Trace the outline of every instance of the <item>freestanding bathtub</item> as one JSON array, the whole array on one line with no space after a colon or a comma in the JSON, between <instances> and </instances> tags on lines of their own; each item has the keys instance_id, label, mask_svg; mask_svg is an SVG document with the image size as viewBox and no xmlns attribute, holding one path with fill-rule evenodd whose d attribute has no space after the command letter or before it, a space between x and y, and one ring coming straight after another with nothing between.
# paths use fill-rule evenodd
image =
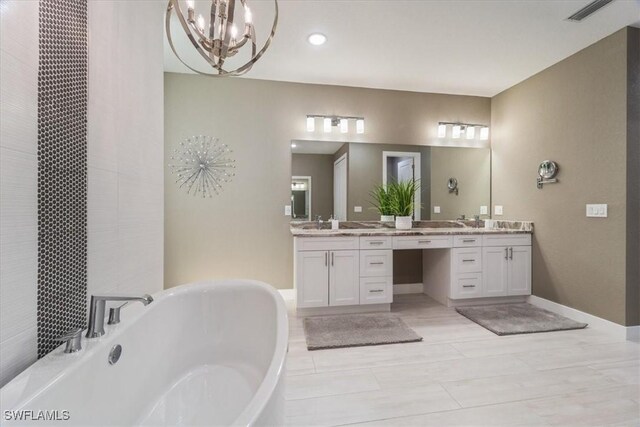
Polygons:
<instances>
[{"instance_id":1,"label":"freestanding bathtub","mask_svg":"<svg viewBox=\"0 0 640 427\"><path fill-rule=\"evenodd\" d=\"M284 421L284 381L288 334L288 324L285 304L278 292L266 284L253 281L240 280L190 284L153 294L154 302L145 307L135 302L123 308L121 324L106 327L107 334L97 339L82 339L83 351L66 355L60 347L34 364L0 390L1 425L32 424L42 426L51 424L70 426L104 425L115 426L147 425L152 426L282 425ZM122 353L117 363L110 365L107 357L115 345L121 345ZM43 422L41 418L68 420ZM32 421L14 421L18 416Z\"/></svg>"}]
</instances>

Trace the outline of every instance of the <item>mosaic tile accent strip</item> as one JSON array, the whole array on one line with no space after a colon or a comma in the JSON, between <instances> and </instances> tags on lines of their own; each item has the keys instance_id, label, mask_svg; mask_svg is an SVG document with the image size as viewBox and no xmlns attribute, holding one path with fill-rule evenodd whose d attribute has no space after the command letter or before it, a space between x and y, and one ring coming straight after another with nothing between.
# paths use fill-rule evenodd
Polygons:
<instances>
[{"instance_id":1,"label":"mosaic tile accent strip","mask_svg":"<svg viewBox=\"0 0 640 427\"><path fill-rule=\"evenodd\" d=\"M37 296L38 358L42 357L61 344L54 340L74 327L84 327L86 322L87 266L87 116L88 52L87 2L83 0L40 0L39 13L38 129L38 287Z\"/></svg>"}]
</instances>

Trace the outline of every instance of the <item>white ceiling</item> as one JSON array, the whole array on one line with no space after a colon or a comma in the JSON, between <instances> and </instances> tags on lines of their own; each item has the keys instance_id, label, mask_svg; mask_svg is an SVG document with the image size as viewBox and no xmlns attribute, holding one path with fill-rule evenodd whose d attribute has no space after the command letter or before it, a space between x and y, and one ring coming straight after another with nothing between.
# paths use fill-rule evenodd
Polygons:
<instances>
[{"instance_id":1,"label":"white ceiling","mask_svg":"<svg viewBox=\"0 0 640 427\"><path fill-rule=\"evenodd\" d=\"M616 0L579 23L564 20L592 0L393 0L381 1L373 0L345 1L279 0L280 18L273 44L248 74L248 78L441 93L493 96L627 25L640 26L640 0ZM251 6L256 24L266 24L272 17L273 2L269 0L247 0ZM165 45L165 71L187 72L170 51ZM310 45L305 39L312 32L323 32L328 38L327 44L319 47ZM190 53L193 49L183 37L178 42L180 50ZM268 27L258 28L261 45Z\"/></svg>"}]
</instances>

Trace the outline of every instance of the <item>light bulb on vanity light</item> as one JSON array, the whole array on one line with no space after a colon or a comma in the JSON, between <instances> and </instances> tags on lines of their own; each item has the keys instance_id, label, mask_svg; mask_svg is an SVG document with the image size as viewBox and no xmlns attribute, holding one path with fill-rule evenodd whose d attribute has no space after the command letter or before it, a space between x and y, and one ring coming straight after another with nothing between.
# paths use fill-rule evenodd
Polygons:
<instances>
[{"instance_id":1,"label":"light bulb on vanity light","mask_svg":"<svg viewBox=\"0 0 640 427\"><path fill-rule=\"evenodd\" d=\"M340 119L340 132L343 133L347 133L348 131L348 119L344 118Z\"/></svg>"},{"instance_id":2,"label":"light bulb on vanity light","mask_svg":"<svg viewBox=\"0 0 640 427\"><path fill-rule=\"evenodd\" d=\"M315 130L315 118L313 117L307 117L306 126L307 131L310 132L314 132Z\"/></svg>"},{"instance_id":3,"label":"light bulb on vanity light","mask_svg":"<svg viewBox=\"0 0 640 427\"><path fill-rule=\"evenodd\" d=\"M357 134L363 134L364 132L364 119L359 119L357 120L356 121L356 130Z\"/></svg>"},{"instance_id":4,"label":"light bulb on vanity light","mask_svg":"<svg viewBox=\"0 0 640 427\"><path fill-rule=\"evenodd\" d=\"M461 126L459 125L454 125L452 128L452 138L455 139L459 139L461 134Z\"/></svg>"},{"instance_id":5,"label":"light bulb on vanity light","mask_svg":"<svg viewBox=\"0 0 640 427\"><path fill-rule=\"evenodd\" d=\"M466 133L466 139L470 140L475 138L475 126L468 126L467 125L465 135Z\"/></svg>"},{"instance_id":6,"label":"light bulb on vanity light","mask_svg":"<svg viewBox=\"0 0 640 427\"><path fill-rule=\"evenodd\" d=\"M480 139L483 140L488 140L489 134L489 128L487 127L482 127L480 130Z\"/></svg>"},{"instance_id":7,"label":"light bulb on vanity light","mask_svg":"<svg viewBox=\"0 0 640 427\"><path fill-rule=\"evenodd\" d=\"M438 138L444 138L446 135L446 128L447 128L446 124L439 124L438 127Z\"/></svg>"},{"instance_id":8,"label":"light bulb on vanity light","mask_svg":"<svg viewBox=\"0 0 640 427\"><path fill-rule=\"evenodd\" d=\"M326 133L331 133L332 129L332 119L330 118L324 118L323 121L323 131Z\"/></svg>"}]
</instances>

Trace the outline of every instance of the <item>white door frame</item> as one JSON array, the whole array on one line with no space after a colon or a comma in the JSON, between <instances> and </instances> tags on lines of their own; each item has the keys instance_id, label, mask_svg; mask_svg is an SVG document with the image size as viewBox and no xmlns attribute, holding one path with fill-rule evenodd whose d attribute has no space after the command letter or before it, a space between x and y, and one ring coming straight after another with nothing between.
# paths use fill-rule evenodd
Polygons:
<instances>
[{"instance_id":1,"label":"white door frame","mask_svg":"<svg viewBox=\"0 0 640 427\"><path fill-rule=\"evenodd\" d=\"M308 219L309 221L313 221L312 208L312 177L310 176L292 176L292 180L298 179L303 180L308 180L308 207L309 215Z\"/></svg>"},{"instance_id":2,"label":"white door frame","mask_svg":"<svg viewBox=\"0 0 640 427\"><path fill-rule=\"evenodd\" d=\"M387 182L387 162L389 157L409 157L414 159L414 180L421 182L421 152L405 152L387 151L383 151L382 156L382 164L383 184L386 188ZM419 221L421 218L421 192L422 188L420 186L420 190L416 192L414 200L416 208L414 211L414 220Z\"/></svg>"},{"instance_id":3,"label":"white door frame","mask_svg":"<svg viewBox=\"0 0 640 427\"><path fill-rule=\"evenodd\" d=\"M348 176L348 163L346 163L345 182L344 202L345 212L345 218L339 220L347 221L348 209L347 202L348 198L347 194ZM335 167L339 162L343 161L347 162L348 153L344 153L344 154L334 161L334 213L334 217L337 215L335 203L336 196L335 195Z\"/></svg>"}]
</instances>

